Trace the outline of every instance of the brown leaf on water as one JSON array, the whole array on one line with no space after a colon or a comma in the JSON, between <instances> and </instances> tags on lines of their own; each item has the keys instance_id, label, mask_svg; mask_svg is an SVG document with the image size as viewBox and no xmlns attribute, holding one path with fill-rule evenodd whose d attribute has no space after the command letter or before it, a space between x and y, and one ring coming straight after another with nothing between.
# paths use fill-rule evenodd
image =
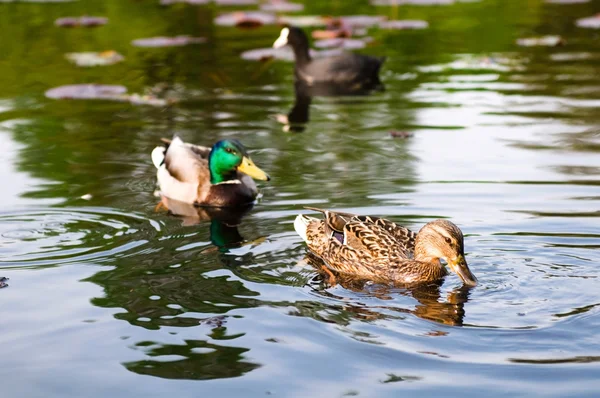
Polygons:
<instances>
[{"instance_id":1,"label":"brown leaf on water","mask_svg":"<svg viewBox=\"0 0 600 398\"><path fill-rule=\"evenodd\" d=\"M380 22L379 26L384 29L393 29L397 30L414 29L424 29L428 27L428 22L421 20L393 20L389 21Z\"/></svg>"},{"instance_id":2,"label":"brown leaf on water","mask_svg":"<svg viewBox=\"0 0 600 398\"><path fill-rule=\"evenodd\" d=\"M413 136L413 134L412 132L402 131L390 131L390 136L394 138L398 138L405 139L409 138Z\"/></svg>"},{"instance_id":3,"label":"brown leaf on water","mask_svg":"<svg viewBox=\"0 0 600 398\"><path fill-rule=\"evenodd\" d=\"M133 46L140 47L162 47L183 46L192 44L196 44L205 43L207 39L200 37L192 37L185 35L179 35L181 36L169 37L163 37L163 36L133 40L131 43Z\"/></svg>"},{"instance_id":4,"label":"brown leaf on water","mask_svg":"<svg viewBox=\"0 0 600 398\"><path fill-rule=\"evenodd\" d=\"M104 25L108 22L108 18L103 17L85 16L79 17L67 17L59 18L55 20L55 25L62 27L95 27Z\"/></svg>"},{"instance_id":5,"label":"brown leaf on water","mask_svg":"<svg viewBox=\"0 0 600 398\"><path fill-rule=\"evenodd\" d=\"M268 25L275 24L276 20L275 16L272 14L261 12L243 12L240 11L236 12L222 14L216 17L214 21L216 25L225 26L236 26L242 28L255 28L264 25Z\"/></svg>"}]
</instances>

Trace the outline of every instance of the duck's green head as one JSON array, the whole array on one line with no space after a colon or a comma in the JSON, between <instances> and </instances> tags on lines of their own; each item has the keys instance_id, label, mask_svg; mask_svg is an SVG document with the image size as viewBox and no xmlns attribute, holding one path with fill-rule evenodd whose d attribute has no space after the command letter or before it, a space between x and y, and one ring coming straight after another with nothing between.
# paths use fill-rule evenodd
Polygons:
<instances>
[{"instance_id":1,"label":"duck's green head","mask_svg":"<svg viewBox=\"0 0 600 398\"><path fill-rule=\"evenodd\" d=\"M244 147L239 141L232 139L218 141L212 148L209 158L209 166L211 177L211 183L215 184L234 179L236 178L236 171L242 172L257 180L269 181L270 177L253 163Z\"/></svg>"}]
</instances>

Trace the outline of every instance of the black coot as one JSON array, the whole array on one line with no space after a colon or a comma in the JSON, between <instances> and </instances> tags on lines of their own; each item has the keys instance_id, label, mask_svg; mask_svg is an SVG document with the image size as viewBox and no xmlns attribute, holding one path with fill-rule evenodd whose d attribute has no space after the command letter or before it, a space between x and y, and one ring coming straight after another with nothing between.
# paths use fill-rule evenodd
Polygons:
<instances>
[{"instance_id":1,"label":"black coot","mask_svg":"<svg viewBox=\"0 0 600 398\"><path fill-rule=\"evenodd\" d=\"M344 87L344 91L361 91L367 89L383 89L378 73L386 57L374 57L351 53L346 53L336 56L317 59L312 59L309 53L309 42L305 33L298 27L289 26L282 29L280 36L273 44L273 48L280 48L286 45L290 45L294 51L295 59L295 73L296 79L310 86L325 85L338 85Z\"/></svg>"}]
</instances>

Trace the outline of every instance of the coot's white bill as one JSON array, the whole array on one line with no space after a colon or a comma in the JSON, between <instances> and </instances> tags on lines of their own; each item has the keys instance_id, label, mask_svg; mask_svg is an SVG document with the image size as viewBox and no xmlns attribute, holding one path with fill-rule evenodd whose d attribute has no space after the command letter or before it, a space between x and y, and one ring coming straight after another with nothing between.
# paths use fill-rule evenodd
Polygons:
<instances>
[{"instance_id":1,"label":"coot's white bill","mask_svg":"<svg viewBox=\"0 0 600 398\"><path fill-rule=\"evenodd\" d=\"M289 28L285 27L286 28L283 28L278 39L274 42L273 47L274 48L280 48L286 46L288 43L288 37L290 32Z\"/></svg>"}]
</instances>

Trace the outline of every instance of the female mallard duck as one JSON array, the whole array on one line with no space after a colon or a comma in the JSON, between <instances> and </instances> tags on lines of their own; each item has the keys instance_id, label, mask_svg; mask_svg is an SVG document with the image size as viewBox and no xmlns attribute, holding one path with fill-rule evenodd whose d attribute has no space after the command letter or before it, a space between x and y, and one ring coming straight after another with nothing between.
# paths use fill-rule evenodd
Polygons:
<instances>
[{"instance_id":1,"label":"female mallard duck","mask_svg":"<svg viewBox=\"0 0 600 398\"><path fill-rule=\"evenodd\" d=\"M376 281L410 284L436 281L448 274L445 268L439 260L444 259L452 270L459 276L466 285L476 286L477 280L468 267L464 254L464 245L462 232L455 224L446 220L437 220L427 223L417 234L386 219L309 208L324 213L324 219L320 220L302 215L297 216L294 225L297 232L307 244L310 251L323 260L327 268L334 271Z\"/></svg>"},{"instance_id":2,"label":"female mallard duck","mask_svg":"<svg viewBox=\"0 0 600 398\"><path fill-rule=\"evenodd\" d=\"M165 140L166 145L154 149L152 153L152 160L157 169L157 179L162 195L181 202L204 206L229 207L243 206L253 202L257 195L257 189L253 179L269 181L269 176L255 165L240 142L232 139L219 141L211 148L184 143L177 135L171 141Z\"/></svg>"}]
</instances>

